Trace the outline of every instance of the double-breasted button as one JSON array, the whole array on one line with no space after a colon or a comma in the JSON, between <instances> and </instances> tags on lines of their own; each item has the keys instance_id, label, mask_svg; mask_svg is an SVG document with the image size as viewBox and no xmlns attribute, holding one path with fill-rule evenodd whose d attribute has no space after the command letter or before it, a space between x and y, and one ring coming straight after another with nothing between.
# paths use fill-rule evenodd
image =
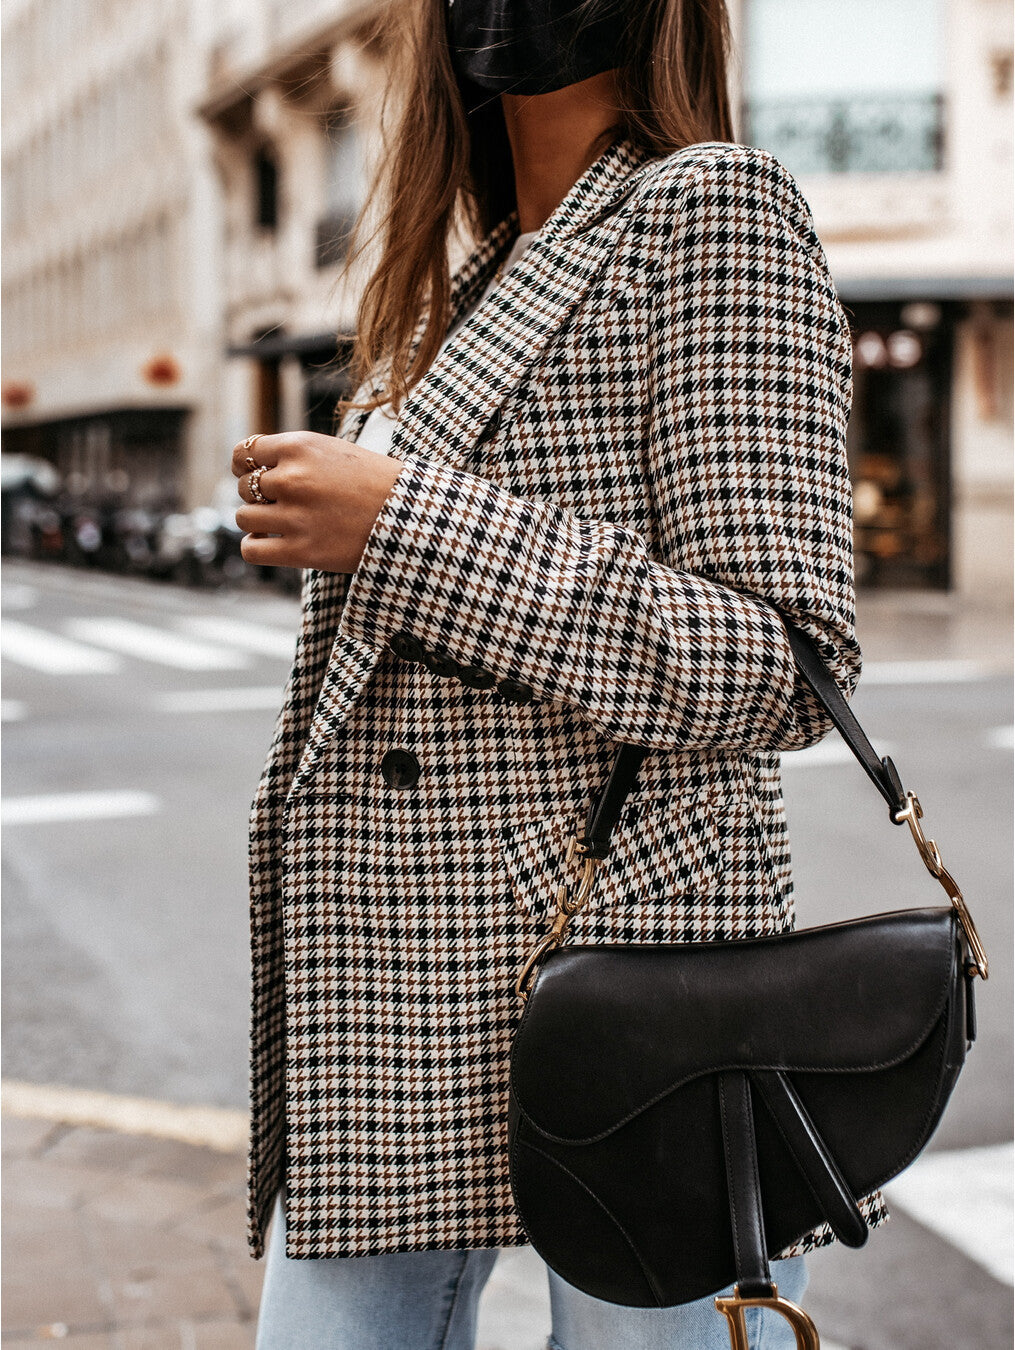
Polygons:
<instances>
[{"instance_id":1,"label":"double-breasted button","mask_svg":"<svg viewBox=\"0 0 1015 1350\"><path fill-rule=\"evenodd\" d=\"M397 656L408 661L421 661L424 656L424 646L414 634L407 632L400 632L393 635L388 642L388 648Z\"/></svg>"},{"instance_id":2,"label":"double-breasted button","mask_svg":"<svg viewBox=\"0 0 1015 1350\"><path fill-rule=\"evenodd\" d=\"M502 412L499 408L489 419L480 432L475 443L477 445L483 445L494 439L498 433L502 424L503 416Z\"/></svg>"},{"instance_id":3,"label":"double-breasted button","mask_svg":"<svg viewBox=\"0 0 1015 1350\"><path fill-rule=\"evenodd\" d=\"M525 683L505 678L498 683L497 690L506 701L519 704L527 703L533 700L534 692L531 686Z\"/></svg>"},{"instance_id":4,"label":"double-breasted button","mask_svg":"<svg viewBox=\"0 0 1015 1350\"><path fill-rule=\"evenodd\" d=\"M449 656L443 654L430 652L425 654L422 659L425 667L435 675L442 677L449 677L458 675L460 668L459 663Z\"/></svg>"},{"instance_id":5,"label":"double-breasted button","mask_svg":"<svg viewBox=\"0 0 1015 1350\"><path fill-rule=\"evenodd\" d=\"M383 757L381 763L381 773L387 785L394 788L410 788L417 782L420 774L420 764L413 752L403 749L391 749Z\"/></svg>"},{"instance_id":6,"label":"double-breasted button","mask_svg":"<svg viewBox=\"0 0 1015 1350\"><path fill-rule=\"evenodd\" d=\"M464 685L479 690L485 690L491 688L496 683L496 676L491 672L477 666L464 666L459 669L458 677Z\"/></svg>"}]
</instances>

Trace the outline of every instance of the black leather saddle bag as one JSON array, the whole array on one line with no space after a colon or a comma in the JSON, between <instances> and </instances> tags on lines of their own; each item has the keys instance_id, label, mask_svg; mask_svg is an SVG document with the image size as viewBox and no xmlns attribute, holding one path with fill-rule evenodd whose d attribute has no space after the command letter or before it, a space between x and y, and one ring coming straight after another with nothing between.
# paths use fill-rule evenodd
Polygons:
<instances>
[{"instance_id":1,"label":"black leather saddle bag","mask_svg":"<svg viewBox=\"0 0 1015 1350\"><path fill-rule=\"evenodd\" d=\"M558 920L519 978L518 992L527 1002L511 1057L510 1167L515 1203L534 1248L565 1281L604 1301L640 1307L665 1307L695 1300L737 1282L736 1298L717 1301L736 1349L747 1344L741 1308L758 1304L776 1307L794 1324L801 1348L819 1344L807 1314L777 1296L768 1261L823 1223L846 1245L861 1246L869 1230L858 1203L917 1157L938 1123L974 1036L972 981L987 974L986 959L960 893L919 824L922 811L888 759L878 760L808 638L790 628L791 643L801 670L890 806L893 822L909 823L927 865L952 898L948 907L888 913L819 928L735 942L563 946L569 919L585 902L598 860L609 854L609 835L646 750L625 745L571 852L586 868L577 899L558 891Z\"/></svg>"}]
</instances>

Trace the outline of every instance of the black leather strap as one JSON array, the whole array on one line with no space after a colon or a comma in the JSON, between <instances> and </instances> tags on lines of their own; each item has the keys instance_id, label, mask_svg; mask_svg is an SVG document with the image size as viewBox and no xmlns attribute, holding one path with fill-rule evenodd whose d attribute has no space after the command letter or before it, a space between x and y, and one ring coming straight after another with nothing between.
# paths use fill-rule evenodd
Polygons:
<instances>
[{"instance_id":1,"label":"black leather strap","mask_svg":"<svg viewBox=\"0 0 1015 1350\"><path fill-rule=\"evenodd\" d=\"M638 770L650 750L646 747L623 743L617 751L611 771L603 788L592 804L581 842L587 855L602 858L607 856L610 850L609 839L619 817L623 805L633 786Z\"/></svg>"},{"instance_id":2,"label":"black leather strap","mask_svg":"<svg viewBox=\"0 0 1015 1350\"><path fill-rule=\"evenodd\" d=\"M892 812L903 809L907 805L905 789L890 757L879 758L832 677L812 640L794 625L785 621L790 645L799 670L828 714L847 745L886 801Z\"/></svg>"},{"instance_id":3,"label":"black leather strap","mask_svg":"<svg viewBox=\"0 0 1015 1350\"><path fill-rule=\"evenodd\" d=\"M728 1071L719 1074L720 1106L738 1294L742 1298L773 1297L774 1291L766 1248L749 1077L744 1071Z\"/></svg>"},{"instance_id":4,"label":"black leather strap","mask_svg":"<svg viewBox=\"0 0 1015 1350\"><path fill-rule=\"evenodd\" d=\"M806 1180L835 1236L846 1245L856 1248L865 1244L870 1230L839 1169L788 1076L782 1071L756 1070L751 1073L752 1083L765 1103L798 1167Z\"/></svg>"},{"instance_id":5,"label":"black leather strap","mask_svg":"<svg viewBox=\"0 0 1015 1350\"><path fill-rule=\"evenodd\" d=\"M827 668L812 639L789 622L784 620L798 670L828 714L849 748L888 804L893 814L907 805L906 793L897 770L889 757L879 758ZM650 753L649 747L623 743L617 751L611 771L602 790L592 802L581 841L587 855L603 858L609 855L609 840L644 758Z\"/></svg>"}]
</instances>

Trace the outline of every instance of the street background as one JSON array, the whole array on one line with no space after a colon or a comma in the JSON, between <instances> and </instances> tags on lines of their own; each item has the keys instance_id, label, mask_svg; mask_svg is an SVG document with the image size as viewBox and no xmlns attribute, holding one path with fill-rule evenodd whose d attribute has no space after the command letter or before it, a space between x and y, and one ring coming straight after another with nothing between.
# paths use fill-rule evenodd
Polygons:
<instances>
[{"instance_id":1,"label":"street background","mask_svg":"<svg viewBox=\"0 0 1015 1350\"><path fill-rule=\"evenodd\" d=\"M251 1346L261 1267L246 1256L242 1207L247 1005L246 817L295 643L295 573L258 576L240 558L229 450L252 432L333 431L371 255L351 259L352 230L378 155L381 101L395 86L380 0L7 0L1 10L4 287L0 541L3 554L4 1346L65 1339L79 1350ZM736 139L772 152L795 177L809 206L853 336L853 401L847 437L864 676L854 708L921 797L929 830L965 891L994 961L979 998L980 1036L931 1150L888 1189L892 1220L862 1251L817 1253L808 1301L830 1350L993 1350L1011 1345L1012 500L1015 466L1013 273L1013 9L1004 0L728 0L734 52L728 73ZM784 761L801 925L941 899L904 830L891 827L881 800L835 737ZM548 1327L540 1262L524 1250L502 1256L483 1306L480 1350L538 1350Z\"/></svg>"},{"instance_id":2,"label":"street background","mask_svg":"<svg viewBox=\"0 0 1015 1350\"><path fill-rule=\"evenodd\" d=\"M4 968L5 1184L4 1339L20 1347L59 1337L78 1347L251 1346L261 1267L245 1256L242 1205L247 1003L245 822L295 638L297 603L259 590L214 594L37 564L7 563L4 575ZM1008 612L957 606L945 596L874 596L862 598L859 623L867 665L853 706L878 748L891 754L925 806L926 824L967 896L993 960L991 980L978 988L979 1036L932 1149L889 1190L893 1219L860 1254L837 1249L816 1255L807 1303L828 1343L853 1350L980 1350L1009 1344L1011 1323L1011 644ZM834 734L815 748L783 758L801 924L817 924L881 909L943 902L904 831L890 826L881 800ZM538 1258L522 1250L503 1256L484 1302L481 1350L539 1350L549 1326ZM173 1105L219 1108L182 1114Z\"/></svg>"}]
</instances>

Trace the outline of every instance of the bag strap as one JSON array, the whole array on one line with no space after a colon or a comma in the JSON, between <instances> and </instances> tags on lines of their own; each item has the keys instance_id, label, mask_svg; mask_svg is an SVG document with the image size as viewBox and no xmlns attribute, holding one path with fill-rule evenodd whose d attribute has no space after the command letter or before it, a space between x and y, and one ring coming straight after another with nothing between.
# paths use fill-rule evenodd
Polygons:
<instances>
[{"instance_id":1,"label":"bag strap","mask_svg":"<svg viewBox=\"0 0 1015 1350\"><path fill-rule=\"evenodd\" d=\"M848 747L889 806L890 820L897 825L908 824L925 866L946 891L958 918L971 957L969 971L985 980L989 975L986 953L958 885L945 868L935 841L927 838L920 823L924 812L916 794L905 789L891 757L879 757L851 710L812 639L783 617L797 669L833 722ZM559 886L556 897L558 912L552 927L527 959L517 978L515 992L524 1000L544 957L565 941L570 920L582 909L593 891L596 867L612 853L611 836L650 747L624 743L618 748L608 778L590 806L583 833L570 839L566 862L582 859L584 868L576 896L568 896L566 885Z\"/></svg>"},{"instance_id":2,"label":"bag strap","mask_svg":"<svg viewBox=\"0 0 1015 1350\"><path fill-rule=\"evenodd\" d=\"M798 670L832 720L847 745L889 806L895 824L896 814L906 811L908 799L896 767L889 757L879 757L842 694L812 639L800 629L784 620ZM643 761L650 752L648 747L625 744L618 749L610 774L603 788L591 806L580 842L587 855L602 858L609 856L611 835Z\"/></svg>"}]
</instances>

